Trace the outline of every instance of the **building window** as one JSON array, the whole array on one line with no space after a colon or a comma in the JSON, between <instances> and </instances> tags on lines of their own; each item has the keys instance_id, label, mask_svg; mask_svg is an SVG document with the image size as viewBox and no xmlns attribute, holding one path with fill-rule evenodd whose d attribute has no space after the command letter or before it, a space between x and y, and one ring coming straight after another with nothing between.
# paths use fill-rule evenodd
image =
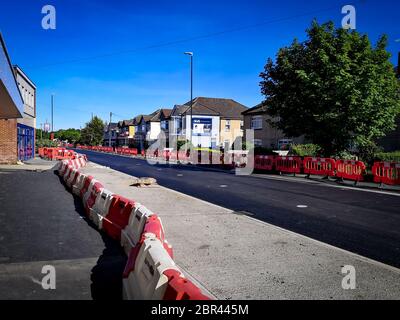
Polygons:
<instances>
[{"instance_id":1,"label":"building window","mask_svg":"<svg viewBox=\"0 0 400 320\"><path fill-rule=\"evenodd\" d=\"M240 130L243 131L244 127L244 121L242 121L244 120L240 121Z\"/></svg>"},{"instance_id":2,"label":"building window","mask_svg":"<svg viewBox=\"0 0 400 320\"><path fill-rule=\"evenodd\" d=\"M164 120L162 121L161 122L161 127L163 130L167 130L169 129L168 122L169 121Z\"/></svg>"},{"instance_id":3,"label":"building window","mask_svg":"<svg viewBox=\"0 0 400 320\"><path fill-rule=\"evenodd\" d=\"M228 132L230 131L231 127L231 121L230 120L226 120L225 123L225 131Z\"/></svg>"},{"instance_id":4,"label":"building window","mask_svg":"<svg viewBox=\"0 0 400 320\"><path fill-rule=\"evenodd\" d=\"M258 130L262 129L262 116L254 116L253 118L252 116L251 125L251 129Z\"/></svg>"},{"instance_id":5,"label":"building window","mask_svg":"<svg viewBox=\"0 0 400 320\"><path fill-rule=\"evenodd\" d=\"M253 142L254 146L257 147L261 147L262 145L262 140L260 139L254 139Z\"/></svg>"}]
</instances>

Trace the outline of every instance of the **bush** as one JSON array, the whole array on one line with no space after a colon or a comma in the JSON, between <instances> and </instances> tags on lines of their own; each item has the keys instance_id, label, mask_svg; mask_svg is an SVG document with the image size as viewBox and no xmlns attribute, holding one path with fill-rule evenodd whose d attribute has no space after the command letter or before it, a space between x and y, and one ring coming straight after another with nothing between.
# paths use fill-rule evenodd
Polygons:
<instances>
[{"instance_id":1,"label":"bush","mask_svg":"<svg viewBox=\"0 0 400 320\"><path fill-rule=\"evenodd\" d=\"M304 157L308 156L311 157L315 157L320 155L321 149L318 145L312 144L293 144L291 147L291 152L292 154L297 156Z\"/></svg>"},{"instance_id":2,"label":"bush","mask_svg":"<svg viewBox=\"0 0 400 320\"><path fill-rule=\"evenodd\" d=\"M39 139L37 140L36 141L36 146L37 148L48 147L56 147L58 146L58 142L47 139Z\"/></svg>"},{"instance_id":3,"label":"bush","mask_svg":"<svg viewBox=\"0 0 400 320\"><path fill-rule=\"evenodd\" d=\"M184 150L182 147L186 145L186 147L188 150L189 152L194 147L190 141L188 140L184 141L186 140L178 140L177 143L177 150L181 151L185 151Z\"/></svg>"},{"instance_id":4,"label":"bush","mask_svg":"<svg viewBox=\"0 0 400 320\"><path fill-rule=\"evenodd\" d=\"M356 156L350 152L348 151L341 151L334 155L334 158L344 160L356 160Z\"/></svg>"},{"instance_id":5,"label":"bush","mask_svg":"<svg viewBox=\"0 0 400 320\"><path fill-rule=\"evenodd\" d=\"M382 152L382 149L373 142L363 142L363 144L362 145L358 145L357 149L358 149L357 155L359 156L359 160L363 161L364 163L369 165L373 165L374 159L375 161L376 154Z\"/></svg>"},{"instance_id":6,"label":"bush","mask_svg":"<svg viewBox=\"0 0 400 320\"><path fill-rule=\"evenodd\" d=\"M375 160L378 161L385 161L396 162L400 162L400 151L397 151L388 153L382 152L380 152L376 154L375 155Z\"/></svg>"}]
</instances>

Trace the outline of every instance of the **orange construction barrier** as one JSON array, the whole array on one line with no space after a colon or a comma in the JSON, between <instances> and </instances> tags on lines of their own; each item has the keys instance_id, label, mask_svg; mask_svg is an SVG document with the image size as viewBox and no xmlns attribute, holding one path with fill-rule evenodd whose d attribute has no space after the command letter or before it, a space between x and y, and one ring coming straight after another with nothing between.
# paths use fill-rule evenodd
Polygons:
<instances>
[{"instance_id":1,"label":"orange construction barrier","mask_svg":"<svg viewBox=\"0 0 400 320\"><path fill-rule=\"evenodd\" d=\"M255 157L255 169L260 170L264 170L271 171L274 169L275 163L275 156L262 156L260 155Z\"/></svg>"},{"instance_id":2,"label":"orange construction barrier","mask_svg":"<svg viewBox=\"0 0 400 320\"><path fill-rule=\"evenodd\" d=\"M316 175L320 175L334 177L336 173L335 171L336 169L336 162L334 159L328 158L320 158L306 157L303 162L304 172L305 174L312 175L310 174Z\"/></svg>"},{"instance_id":3,"label":"orange construction barrier","mask_svg":"<svg viewBox=\"0 0 400 320\"><path fill-rule=\"evenodd\" d=\"M301 173L302 165L302 161L300 157L277 157L275 161L276 169L278 171L282 173L290 173L297 174Z\"/></svg>"},{"instance_id":4,"label":"orange construction barrier","mask_svg":"<svg viewBox=\"0 0 400 320\"><path fill-rule=\"evenodd\" d=\"M374 177L374 182L382 184L391 185L400 185L400 163L388 162L375 162L373 167L372 170Z\"/></svg>"},{"instance_id":5,"label":"orange construction barrier","mask_svg":"<svg viewBox=\"0 0 400 320\"><path fill-rule=\"evenodd\" d=\"M360 161L346 160L337 160L336 163L336 176L340 178L345 179L352 180L356 182L362 181L364 180L364 176L366 169L366 167L364 163Z\"/></svg>"}]
</instances>

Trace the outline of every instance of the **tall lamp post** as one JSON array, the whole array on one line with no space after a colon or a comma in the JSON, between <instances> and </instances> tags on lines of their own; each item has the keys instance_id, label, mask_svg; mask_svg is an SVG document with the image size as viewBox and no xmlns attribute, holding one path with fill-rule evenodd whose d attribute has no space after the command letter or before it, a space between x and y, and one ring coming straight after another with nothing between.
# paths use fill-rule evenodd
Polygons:
<instances>
[{"instance_id":1,"label":"tall lamp post","mask_svg":"<svg viewBox=\"0 0 400 320\"><path fill-rule=\"evenodd\" d=\"M193 107L192 109L193 103L193 52L186 52L183 54L191 56L190 57L190 81L191 85L190 92L190 142L192 145L192 125Z\"/></svg>"}]
</instances>

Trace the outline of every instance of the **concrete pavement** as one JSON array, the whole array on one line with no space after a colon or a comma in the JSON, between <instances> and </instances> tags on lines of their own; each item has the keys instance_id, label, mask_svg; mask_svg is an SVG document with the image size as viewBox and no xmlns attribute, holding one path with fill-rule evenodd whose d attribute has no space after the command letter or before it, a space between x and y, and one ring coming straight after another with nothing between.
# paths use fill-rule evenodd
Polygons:
<instances>
[{"instance_id":1,"label":"concrete pavement","mask_svg":"<svg viewBox=\"0 0 400 320\"><path fill-rule=\"evenodd\" d=\"M400 270L288 231L253 218L246 212L230 210L157 185L143 188L132 187L133 178L129 175L95 164L90 164L81 171L93 175L109 189L116 193L130 198L143 204L162 218L168 240L174 247L175 261L219 299L400 299ZM357 286L355 290L344 290L341 285L344 275L340 272L345 265L355 266Z\"/></svg>"}]
</instances>

